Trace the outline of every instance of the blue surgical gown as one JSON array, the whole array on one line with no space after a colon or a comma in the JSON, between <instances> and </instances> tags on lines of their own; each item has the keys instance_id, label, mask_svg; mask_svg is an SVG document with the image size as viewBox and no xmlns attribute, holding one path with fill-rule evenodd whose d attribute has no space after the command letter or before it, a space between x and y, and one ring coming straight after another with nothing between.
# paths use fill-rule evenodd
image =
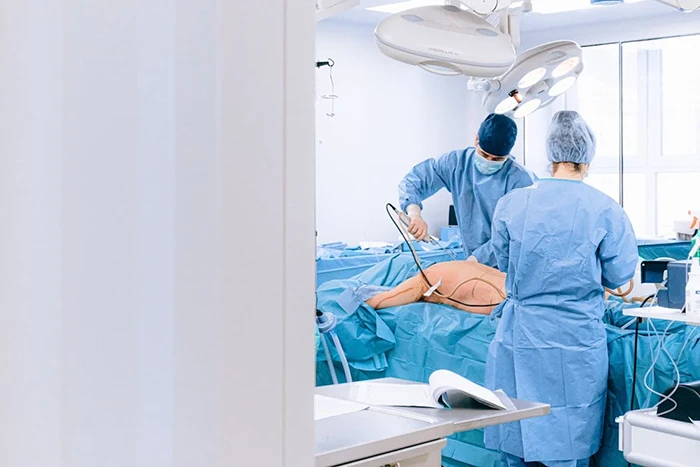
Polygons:
<instances>
[{"instance_id":1,"label":"blue surgical gown","mask_svg":"<svg viewBox=\"0 0 700 467\"><path fill-rule=\"evenodd\" d=\"M486 429L486 446L529 461L570 461L588 458L598 450L601 442L608 375L608 355L605 329L601 320L604 313L604 287L618 288L634 277L638 256L635 236L628 217L616 202L597 190L581 182L545 178L529 188L514 191L502 198L495 211L492 233L493 250L500 268L507 272L506 284L507 298L493 314L501 316L495 337L490 345L487 359L486 384L491 389L503 389L511 398L551 404L551 415Z\"/></svg>"},{"instance_id":2,"label":"blue surgical gown","mask_svg":"<svg viewBox=\"0 0 700 467\"><path fill-rule=\"evenodd\" d=\"M438 158L425 161L414 167L399 185L399 193L402 211L410 204L416 204L422 208L422 202L443 188L447 189L452 195L454 205L466 256L472 255L481 263L494 267L498 267L488 242L491 235L491 220L498 200L513 189L531 186L535 178L530 172L510 157L499 171L492 175L484 175L475 168L474 159L477 155L474 147L463 150L453 151Z\"/></svg>"}]
</instances>

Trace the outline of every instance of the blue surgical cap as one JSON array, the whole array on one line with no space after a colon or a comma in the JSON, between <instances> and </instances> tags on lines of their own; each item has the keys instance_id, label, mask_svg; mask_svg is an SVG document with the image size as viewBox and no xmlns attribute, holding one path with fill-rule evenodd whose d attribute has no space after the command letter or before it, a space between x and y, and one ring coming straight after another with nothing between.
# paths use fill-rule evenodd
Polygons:
<instances>
[{"instance_id":1,"label":"blue surgical cap","mask_svg":"<svg viewBox=\"0 0 700 467\"><path fill-rule=\"evenodd\" d=\"M553 163L569 162L583 164L590 164L596 152L596 138L591 129L581 116L581 115L574 111L560 111L555 114L547 135L546 145L546 149L548 160Z\"/></svg>"},{"instance_id":2,"label":"blue surgical cap","mask_svg":"<svg viewBox=\"0 0 700 467\"><path fill-rule=\"evenodd\" d=\"M508 156L515 144L518 132L516 124L513 120L506 116L497 114L490 114L481 125L478 133L479 145L483 151L495 156Z\"/></svg>"}]
</instances>

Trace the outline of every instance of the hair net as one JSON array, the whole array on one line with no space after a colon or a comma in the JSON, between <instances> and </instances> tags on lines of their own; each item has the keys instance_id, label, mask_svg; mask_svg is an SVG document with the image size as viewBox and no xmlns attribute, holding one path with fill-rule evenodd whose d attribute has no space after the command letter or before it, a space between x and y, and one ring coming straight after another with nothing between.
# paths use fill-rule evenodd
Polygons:
<instances>
[{"instance_id":1,"label":"hair net","mask_svg":"<svg viewBox=\"0 0 700 467\"><path fill-rule=\"evenodd\" d=\"M497 114L490 114L482 123L478 131L479 145L483 151L495 156L508 156L510 152L515 144L518 132L516 123L510 118L506 116Z\"/></svg>"},{"instance_id":2,"label":"hair net","mask_svg":"<svg viewBox=\"0 0 700 467\"><path fill-rule=\"evenodd\" d=\"M555 114L547 135L546 145L546 149L548 160L553 163L568 162L583 164L590 164L596 152L596 138L591 129L581 116L581 115L574 111L560 111Z\"/></svg>"}]
</instances>

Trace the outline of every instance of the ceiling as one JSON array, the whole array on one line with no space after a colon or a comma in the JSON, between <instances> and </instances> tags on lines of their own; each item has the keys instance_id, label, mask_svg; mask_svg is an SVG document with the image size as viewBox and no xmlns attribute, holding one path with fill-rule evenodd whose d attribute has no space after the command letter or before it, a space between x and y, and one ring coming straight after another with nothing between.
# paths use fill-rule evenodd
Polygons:
<instances>
[{"instance_id":1,"label":"ceiling","mask_svg":"<svg viewBox=\"0 0 700 467\"><path fill-rule=\"evenodd\" d=\"M634 19L653 18L682 14L667 6L652 0L637 0L632 3L608 6L591 6L589 0L532 0L534 11L524 16L522 27L523 32L539 31L554 28L582 26L587 24L618 23ZM383 19L387 17L388 13L381 13L367 10L366 8L396 3L402 0L361 0L361 5L338 16L337 19L376 25ZM434 0L434 4L444 4L443 0ZM560 11L567 8L571 11Z\"/></svg>"}]
</instances>

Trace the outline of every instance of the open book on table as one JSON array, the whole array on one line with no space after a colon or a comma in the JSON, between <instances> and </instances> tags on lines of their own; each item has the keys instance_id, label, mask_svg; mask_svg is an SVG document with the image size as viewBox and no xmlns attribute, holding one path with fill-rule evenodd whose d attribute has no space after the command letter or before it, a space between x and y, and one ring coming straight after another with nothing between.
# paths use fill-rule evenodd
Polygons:
<instances>
[{"instance_id":1,"label":"open book on table","mask_svg":"<svg viewBox=\"0 0 700 467\"><path fill-rule=\"evenodd\" d=\"M475 401L489 408L500 410L507 410L506 406L495 393L466 379L448 370L438 370L431 374L428 384L407 384L385 383L368 381L355 384L351 391L350 399L360 403L378 406L441 408L449 408L472 407Z\"/></svg>"}]
</instances>

